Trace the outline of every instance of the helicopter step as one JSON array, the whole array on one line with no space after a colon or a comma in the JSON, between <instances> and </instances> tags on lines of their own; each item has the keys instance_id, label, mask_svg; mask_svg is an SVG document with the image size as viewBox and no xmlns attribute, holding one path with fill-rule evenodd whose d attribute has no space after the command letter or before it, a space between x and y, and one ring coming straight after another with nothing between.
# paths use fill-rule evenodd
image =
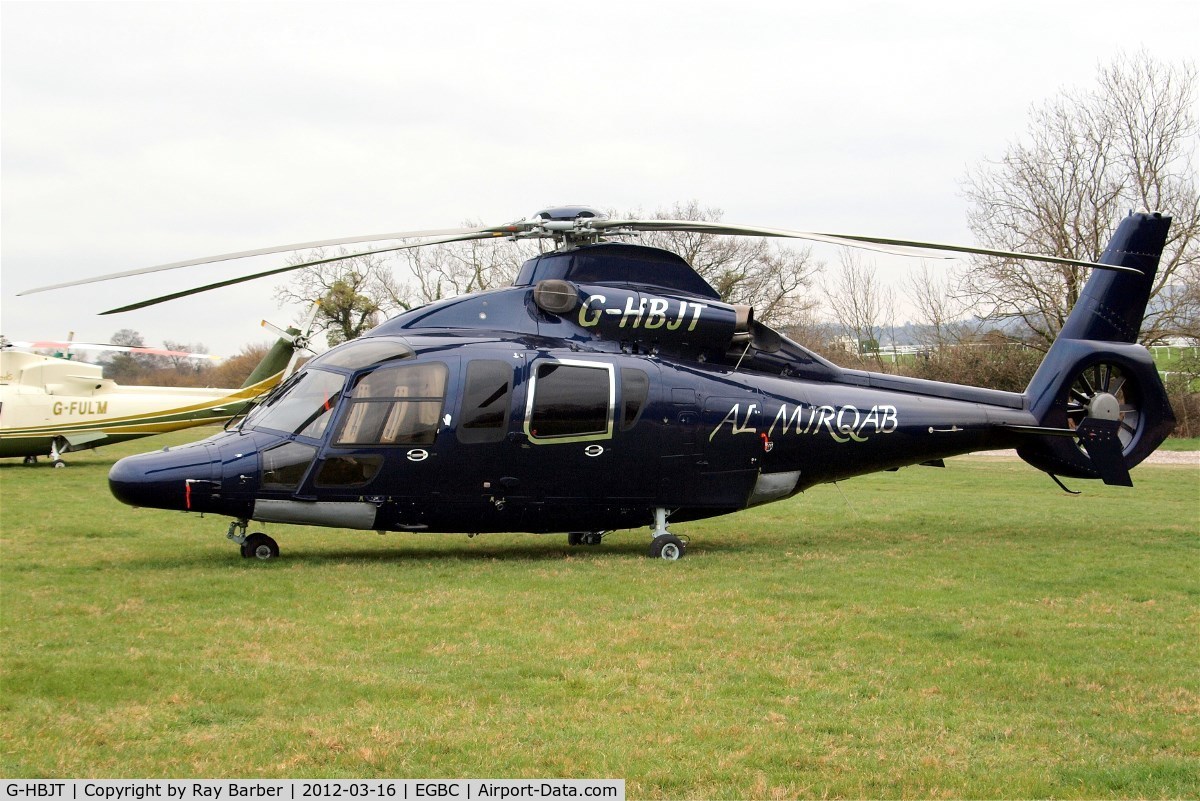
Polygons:
<instances>
[{"instance_id":1,"label":"helicopter step","mask_svg":"<svg viewBox=\"0 0 1200 801\"><path fill-rule=\"evenodd\" d=\"M601 544L603 538L612 532L606 531L593 531L591 532L572 532L568 533L568 544L571 546L577 546L582 545L589 546L593 546Z\"/></svg>"}]
</instances>

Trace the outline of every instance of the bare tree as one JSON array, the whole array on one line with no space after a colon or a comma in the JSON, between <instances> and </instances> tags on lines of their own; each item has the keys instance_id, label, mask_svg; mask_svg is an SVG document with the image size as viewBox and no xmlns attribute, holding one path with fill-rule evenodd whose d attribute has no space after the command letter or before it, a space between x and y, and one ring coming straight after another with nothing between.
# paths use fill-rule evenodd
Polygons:
<instances>
[{"instance_id":1,"label":"bare tree","mask_svg":"<svg viewBox=\"0 0 1200 801\"><path fill-rule=\"evenodd\" d=\"M154 357L144 354L125 352L114 352L101 357L100 363L104 365L105 376L121 383L133 383L139 380L143 372L153 365ZM110 344L126 347L138 348L146 347L143 336L135 329L123 328L115 332L110 338Z\"/></svg>"},{"instance_id":2,"label":"bare tree","mask_svg":"<svg viewBox=\"0 0 1200 801\"><path fill-rule=\"evenodd\" d=\"M1129 208L1163 211L1174 219L1142 334L1145 343L1197 332L1197 284L1200 280L1200 202L1192 159L1197 145L1197 128L1193 110L1197 72L1191 64L1166 65L1144 53L1121 57L1099 71L1096 89L1085 92L1064 92L1032 110L1025 140L1011 146L999 162L987 162L970 172L963 183L971 207L967 221L978 238L990 247L1093 260L1098 259L1113 228ZM982 258L960 275L962 288L989 320L1020 320L1046 345L1058 334L1086 279L1082 269Z\"/></svg>"},{"instance_id":3,"label":"bare tree","mask_svg":"<svg viewBox=\"0 0 1200 801\"><path fill-rule=\"evenodd\" d=\"M488 240L446 244L402 250L389 255L356 255L342 247L335 252L322 249L293 256L289 263L295 264L337 256L348 256L341 260L302 268L286 283L276 287L275 296L280 305L291 303L307 306L316 299L322 301L316 320L331 346L360 336L388 316L440 299L497 287L511 282L524 259L537 252L529 243ZM468 221L463 224L468 227L479 224Z\"/></svg>"},{"instance_id":4,"label":"bare tree","mask_svg":"<svg viewBox=\"0 0 1200 801\"><path fill-rule=\"evenodd\" d=\"M163 361L165 365L182 372L199 372L208 368L211 364L204 360L186 356L163 356ZM208 348L202 343L188 343L169 340L164 340L163 347L168 350L199 354L208 354Z\"/></svg>"},{"instance_id":5,"label":"bare tree","mask_svg":"<svg viewBox=\"0 0 1200 801\"><path fill-rule=\"evenodd\" d=\"M828 305L841 329L855 340L860 354L872 352L877 361L881 361L879 343L894 317L895 293L879 280L874 264L867 262L861 253L844 249L838 268L827 281L824 291Z\"/></svg>"},{"instance_id":6,"label":"bare tree","mask_svg":"<svg viewBox=\"0 0 1200 801\"><path fill-rule=\"evenodd\" d=\"M420 302L430 302L448 297L496 288L512 283L524 261L537 253L536 245L530 242L514 242L494 240L472 240L401 251L415 283L411 291L412 297ZM463 227L474 227L483 224L478 221L466 220Z\"/></svg>"},{"instance_id":7,"label":"bare tree","mask_svg":"<svg viewBox=\"0 0 1200 801\"><path fill-rule=\"evenodd\" d=\"M688 232L653 232L640 235L639 243L661 248L678 254L715 288L725 302L754 306L756 319L778 327L795 326L810 318L817 301L804 291L811 287L822 265L812 258L811 249L780 246L758 237L734 237ZM656 211L649 219L669 219L718 222L724 217L721 208L701 207L697 201L676 204L669 209ZM639 210L620 216L635 218L645 218Z\"/></svg>"},{"instance_id":8,"label":"bare tree","mask_svg":"<svg viewBox=\"0 0 1200 801\"><path fill-rule=\"evenodd\" d=\"M293 256L289 263L294 264L326 258L336 254L350 256L341 260L302 268L287 282L276 287L275 296L280 305L294 303L306 306L319 299L321 303L316 320L316 329L324 331L330 346L358 337L379 323L386 312L410 308L409 292L398 284L387 262L377 255L353 255L342 247L335 253L329 253L323 249Z\"/></svg>"},{"instance_id":9,"label":"bare tree","mask_svg":"<svg viewBox=\"0 0 1200 801\"><path fill-rule=\"evenodd\" d=\"M955 289L955 282L950 275L940 275L923 260L919 268L911 273L904 279L903 290L916 312L914 335L921 346L931 350L978 338L982 326L981 322L972 316L972 304L960 296Z\"/></svg>"}]
</instances>

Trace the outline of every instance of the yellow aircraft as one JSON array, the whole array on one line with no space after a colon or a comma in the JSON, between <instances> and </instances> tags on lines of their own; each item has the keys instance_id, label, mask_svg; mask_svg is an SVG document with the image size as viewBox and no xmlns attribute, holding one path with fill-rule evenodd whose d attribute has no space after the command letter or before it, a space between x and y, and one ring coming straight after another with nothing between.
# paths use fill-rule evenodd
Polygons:
<instances>
[{"instance_id":1,"label":"yellow aircraft","mask_svg":"<svg viewBox=\"0 0 1200 801\"><path fill-rule=\"evenodd\" d=\"M223 421L242 413L253 399L278 384L294 367L299 348L306 344L296 328L280 332L281 336L240 389L142 386L123 386L103 377L101 366L6 348L0 351L0 457L24 457L26 465L35 463L38 456L48 455L54 467L65 467L62 454L166 432Z\"/></svg>"}]
</instances>

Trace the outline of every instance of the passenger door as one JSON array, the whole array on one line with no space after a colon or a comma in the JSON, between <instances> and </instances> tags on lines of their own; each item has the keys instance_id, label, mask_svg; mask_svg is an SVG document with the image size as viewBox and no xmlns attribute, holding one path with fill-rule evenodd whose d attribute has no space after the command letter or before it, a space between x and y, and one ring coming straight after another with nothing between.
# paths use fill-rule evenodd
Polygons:
<instances>
[{"instance_id":1,"label":"passenger door","mask_svg":"<svg viewBox=\"0 0 1200 801\"><path fill-rule=\"evenodd\" d=\"M659 428L648 411L655 401L657 367L646 359L572 357L546 357L533 359L527 370L520 428L512 432L515 484L511 494L529 504L601 506L650 503L657 491Z\"/></svg>"}]
</instances>

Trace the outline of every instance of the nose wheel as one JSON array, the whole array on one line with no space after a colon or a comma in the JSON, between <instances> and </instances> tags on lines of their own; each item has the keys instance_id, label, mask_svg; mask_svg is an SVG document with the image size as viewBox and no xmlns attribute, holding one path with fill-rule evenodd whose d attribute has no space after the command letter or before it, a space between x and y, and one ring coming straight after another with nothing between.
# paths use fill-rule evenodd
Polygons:
<instances>
[{"instance_id":1,"label":"nose wheel","mask_svg":"<svg viewBox=\"0 0 1200 801\"><path fill-rule=\"evenodd\" d=\"M248 526L248 520L236 520L231 522L226 537L239 545L242 558L255 558L261 560L277 559L280 553L279 546L273 538L261 532L255 532L247 535L246 530Z\"/></svg>"},{"instance_id":2,"label":"nose wheel","mask_svg":"<svg viewBox=\"0 0 1200 801\"><path fill-rule=\"evenodd\" d=\"M254 558L262 560L267 560L277 558L280 552L277 542L272 538L260 532L256 532L248 536L245 542L240 546L242 558Z\"/></svg>"}]
</instances>

